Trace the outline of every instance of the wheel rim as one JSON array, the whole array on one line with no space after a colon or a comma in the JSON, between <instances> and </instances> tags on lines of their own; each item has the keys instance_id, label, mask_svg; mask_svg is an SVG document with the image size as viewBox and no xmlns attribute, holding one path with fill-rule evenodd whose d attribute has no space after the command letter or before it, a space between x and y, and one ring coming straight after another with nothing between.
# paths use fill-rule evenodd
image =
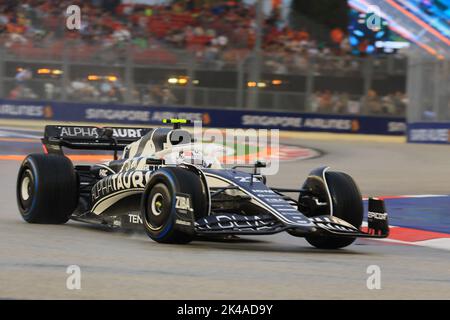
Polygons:
<instances>
[{"instance_id":1,"label":"wheel rim","mask_svg":"<svg viewBox=\"0 0 450 320\"><path fill-rule=\"evenodd\" d=\"M151 206L152 214L156 216L158 216L162 213L164 208L163 201L163 195L160 193L156 193L152 198L151 202Z\"/></svg>"},{"instance_id":2,"label":"wheel rim","mask_svg":"<svg viewBox=\"0 0 450 320\"><path fill-rule=\"evenodd\" d=\"M19 193L20 203L23 209L26 211L30 208L34 195L34 178L32 172L28 169L26 170L25 170L23 174L20 182Z\"/></svg>"},{"instance_id":3,"label":"wheel rim","mask_svg":"<svg viewBox=\"0 0 450 320\"><path fill-rule=\"evenodd\" d=\"M22 181L21 190L21 195L22 199L26 201L27 200L30 198L30 185L31 181L30 177L27 176L26 175Z\"/></svg>"},{"instance_id":4,"label":"wheel rim","mask_svg":"<svg viewBox=\"0 0 450 320\"><path fill-rule=\"evenodd\" d=\"M154 186L153 191L149 194L145 216L146 224L151 230L157 231L162 229L167 223L170 215L171 207L171 201L169 192L166 187L162 184L158 184Z\"/></svg>"}]
</instances>

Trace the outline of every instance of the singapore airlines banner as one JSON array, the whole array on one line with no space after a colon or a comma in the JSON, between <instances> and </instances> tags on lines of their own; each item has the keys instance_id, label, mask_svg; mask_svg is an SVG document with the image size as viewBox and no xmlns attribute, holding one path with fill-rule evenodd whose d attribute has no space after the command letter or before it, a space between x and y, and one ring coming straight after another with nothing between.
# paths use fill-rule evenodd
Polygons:
<instances>
[{"instance_id":1,"label":"singapore airlines banner","mask_svg":"<svg viewBox=\"0 0 450 320\"><path fill-rule=\"evenodd\" d=\"M167 106L112 105L88 103L72 103L37 101L0 100L0 119L25 119L101 123L135 124L160 125L163 118L181 118L193 120L201 120L205 126L223 128L260 128L303 131L393 135L404 135L406 130L405 119L398 117L380 117L349 115L337 115L305 113L281 112L235 109L199 108Z\"/></svg>"},{"instance_id":2,"label":"singapore airlines banner","mask_svg":"<svg viewBox=\"0 0 450 320\"><path fill-rule=\"evenodd\" d=\"M417 123L412 123L408 124L408 130L407 134L408 142L413 143L422 143L445 144L450 144L450 122L419 122Z\"/></svg>"}]
</instances>

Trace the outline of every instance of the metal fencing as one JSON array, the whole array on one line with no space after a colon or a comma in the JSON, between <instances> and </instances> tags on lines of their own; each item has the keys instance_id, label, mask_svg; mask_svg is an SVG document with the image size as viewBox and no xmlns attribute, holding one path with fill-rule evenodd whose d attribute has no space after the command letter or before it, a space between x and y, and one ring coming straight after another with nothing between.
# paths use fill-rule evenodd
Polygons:
<instances>
[{"instance_id":1,"label":"metal fencing","mask_svg":"<svg viewBox=\"0 0 450 320\"><path fill-rule=\"evenodd\" d=\"M406 101L404 94L404 83L406 78L407 58L397 56L367 57L304 55L284 53L261 56L258 76L254 73L255 58L249 50L232 50L213 55L193 50L169 50L158 47L142 49L132 45L110 48L98 47L67 41L62 43L4 46L0 48L0 97L14 99L31 99L82 102L173 105L206 107L262 109L284 111L350 114L377 114L398 116L405 115Z\"/></svg>"},{"instance_id":2,"label":"metal fencing","mask_svg":"<svg viewBox=\"0 0 450 320\"><path fill-rule=\"evenodd\" d=\"M440 60L420 55L413 55L409 58L408 71L407 89L409 104L407 115L408 122L429 122L450 121L450 59L444 60Z\"/></svg>"}]
</instances>

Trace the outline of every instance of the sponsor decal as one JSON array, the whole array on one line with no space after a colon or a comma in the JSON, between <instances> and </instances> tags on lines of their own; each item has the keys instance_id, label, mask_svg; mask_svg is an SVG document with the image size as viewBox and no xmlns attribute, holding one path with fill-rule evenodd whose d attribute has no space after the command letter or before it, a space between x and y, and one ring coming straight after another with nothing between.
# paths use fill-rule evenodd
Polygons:
<instances>
[{"instance_id":1,"label":"sponsor decal","mask_svg":"<svg viewBox=\"0 0 450 320\"><path fill-rule=\"evenodd\" d=\"M51 106L45 106L44 109L44 117L48 119L53 118L53 110Z\"/></svg>"},{"instance_id":2,"label":"sponsor decal","mask_svg":"<svg viewBox=\"0 0 450 320\"><path fill-rule=\"evenodd\" d=\"M150 119L150 115L151 115L150 111L131 110L121 109L113 109L91 108L87 108L86 111L85 118L89 120L123 120L141 122L148 122Z\"/></svg>"},{"instance_id":3,"label":"sponsor decal","mask_svg":"<svg viewBox=\"0 0 450 320\"><path fill-rule=\"evenodd\" d=\"M209 114L210 113L204 113L202 116L202 123L205 125L209 125L211 122L211 118Z\"/></svg>"},{"instance_id":4,"label":"sponsor decal","mask_svg":"<svg viewBox=\"0 0 450 320\"><path fill-rule=\"evenodd\" d=\"M254 126L256 125L266 127L285 127L302 128L302 117L292 117L274 116L242 115L242 125L247 126Z\"/></svg>"},{"instance_id":5,"label":"sponsor decal","mask_svg":"<svg viewBox=\"0 0 450 320\"><path fill-rule=\"evenodd\" d=\"M182 212L186 213L189 212L193 212L193 210L191 206L191 200L189 195L182 195L178 194L177 196L176 194L176 202L175 207L178 212Z\"/></svg>"},{"instance_id":6,"label":"sponsor decal","mask_svg":"<svg viewBox=\"0 0 450 320\"><path fill-rule=\"evenodd\" d=\"M450 143L450 122L419 122L415 123L408 123L408 142L417 143L427 143L446 144Z\"/></svg>"},{"instance_id":7,"label":"sponsor decal","mask_svg":"<svg viewBox=\"0 0 450 320\"><path fill-rule=\"evenodd\" d=\"M352 125L352 120L346 119L335 119L315 118L305 119L304 126L305 128L318 129L333 129L337 130L348 131L352 130L353 126ZM359 128L359 123L358 126Z\"/></svg>"},{"instance_id":8,"label":"sponsor decal","mask_svg":"<svg viewBox=\"0 0 450 320\"><path fill-rule=\"evenodd\" d=\"M20 117L23 116L27 117L40 118L44 117L44 106L36 105L26 105L6 104L0 104L0 115L12 116L16 116Z\"/></svg>"},{"instance_id":9,"label":"sponsor decal","mask_svg":"<svg viewBox=\"0 0 450 320\"><path fill-rule=\"evenodd\" d=\"M358 120L352 120L351 125L351 131L354 132L358 132L360 128L360 125Z\"/></svg>"},{"instance_id":10,"label":"sponsor decal","mask_svg":"<svg viewBox=\"0 0 450 320\"><path fill-rule=\"evenodd\" d=\"M149 179L152 172L150 171L129 171L127 172L123 172L116 174L111 175L103 179L96 183L92 189L91 193L93 202L97 201L101 198L108 195L119 191L136 189L138 190L142 190L145 188L146 184Z\"/></svg>"},{"instance_id":11,"label":"sponsor decal","mask_svg":"<svg viewBox=\"0 0 450 320\"><path fill-rule=\"evenodd\" d=\"M409 135L410 141L415 142L449 142L449 129L441 128L437 129L433 129L431 128L429 129L411 129L409 133Z\"/></svg>"},{"instance_id":12,"label":"sponsor decal","mask_svg":"<svg viewBox=\"0 0 450 320\"><path fill-rule=\"evenodd\" d=\"M101 136L102 130L101 128L91 127L77 127L61 127L60 136L63 137L77 137L84 138L82 137L98 138ZM142 129L136 128L113 128L113 137L120 138L140 138L142 135Z\"/></svg>"},{"instance_id":13,"label":"sponsor decal","mask_svg":"<svg viewBox=\"0 0 450 320\"><path fill-rule=\"evenodd\" d=\"M185 226L190 227L185 230L189 231L193 231L192 226L193 228L194 222L194 217L192 205L192 201L189 194L176 193L175 205L176 215L175 223L182 226L181 229Z\"/></svg>"},{"instance_id":14,"label":"sponsor decal","mask_svg":"<svg viewBox=\"0 0 450 320\"><path fill-rule=\"evenodd\" d=\"M387 220L388 215L387 214L387 213L370 212L368 212L368 219L385 220Z\"/></svg>"},{"instance_id":15,"label":"sponsor decal","mask_svg":"<svg viewBox=\"0 0 450 320\"><path fill-rule=\"evenodd\" d=\"M344 131L358 131L360 126L358 120L344 119L340 119L338 118L334 119L314 117L308 118L297 117L281 116L270 116L248 115L242 115L242 124L245 126L278 127L284 128L286 127L297 128L322 129L332 129Z\"/></svg>"},{"instance_id":16,"label":"sponsor decal","mask_svg":"<svg viewBox=\"0 0 450 320\"><path fill-rule=\"evenodd\" d=\"M108 170L104 169L100 169L99 172L99 177L104 178L108 176L109 172Z\"/></svg>"},{"instance_id":17,"label":"sponsor decal","mask_svg":"<svg viewBox=\"0 0 450 320\"><path fill-rule=\"evenodd\" d=\"M128 222L132 224L143 224L142 218L137 214L128 214Z\"/></svg>"},{"instance_id":18,"label":"sponsor decal","mask_svg":"<svg viewBox=\"0 0 450 320\"><path fill-rule=\"evenodd\" d=\"M200 221L195 223L196 228L201 231L213 229L218 228L222 229L243 230L247 230L251 229L255 231L262 230L271 229L277 225L277 221L269 216L252 216L230 215L225 214L223 215L215 215L205 218Z\"/></svg>"},{"instance_id":19,"label":"sponsor decal","mask_svg":"<svg viewBox=\"0 0 450 320\"><path fill-rule=\"evenodd\" d=\"M406 131L406 127L407 127L405 122L401 122L392 121L388 122L388 132L393 133L403 133Z\"/></svg>"}]
</instances>

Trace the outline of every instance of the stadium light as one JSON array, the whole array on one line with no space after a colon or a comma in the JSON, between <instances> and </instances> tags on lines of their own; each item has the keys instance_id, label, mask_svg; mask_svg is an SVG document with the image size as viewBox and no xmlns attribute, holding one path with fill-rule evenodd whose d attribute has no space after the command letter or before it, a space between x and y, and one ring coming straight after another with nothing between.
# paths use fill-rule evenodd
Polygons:
<instances>
[{"instance_id":1,"label":"stadium light","mask_svg":"<svg viewBox=\"0 0 450 320\"><path fill-rule=\"evenodd\" d=\"M51 70L46 68L40 68L42 69L38 69L37 72L39 74L50 74L51 72Z\"/></svg>"},{"instance_id":2,"label":"stadium light","mask_svg":"<svg viewBox=\"0 0 450 320\"><path fill-rule=\"evenodd\" d=\"M273 79L275 80L272 80L272 84L275 85L281 85L282 84L282 80L277 79Z\"/></svg>"},{"instance_id":3,"label":"stadium light","mask_svg":"<svg viewBox=\"0 0 450 320\"><path fill-rule=\"evenodd\" d=\"M180 85L183 85L187 84L188 80L187 78L180 78L179 77L178 82Z\"/></svg>"},{"instance_id":4,"label":"stadium light","mask_svg":"<svg viewBox=\"0 0 450 320\"><path fill-rule=\"evenodd\" d=\"M95 75L88 75L88 80L91 81L95 81L99 80L99 76Z\"/></svg>"}]
</instances>

